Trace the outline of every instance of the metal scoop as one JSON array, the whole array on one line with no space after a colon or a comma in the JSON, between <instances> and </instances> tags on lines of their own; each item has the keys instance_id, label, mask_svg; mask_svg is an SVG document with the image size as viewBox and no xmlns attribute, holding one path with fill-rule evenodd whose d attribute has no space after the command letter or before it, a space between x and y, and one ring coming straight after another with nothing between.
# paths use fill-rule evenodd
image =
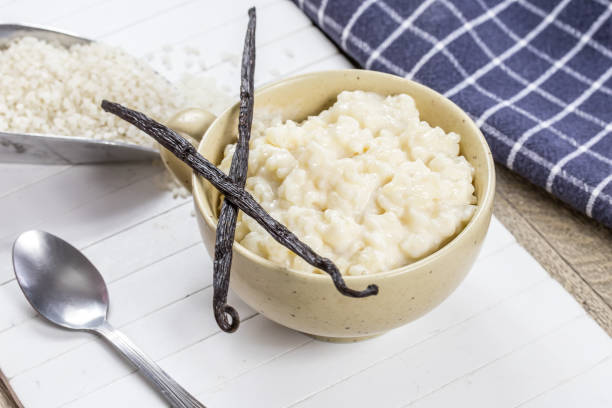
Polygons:
<instances>
[{"instance_id":1,"label":"metal scoop","mask_svg":"<svg viewBox=\"0 0 612 408\"><path fill-rule=\"evenodd\" d=\"M159 153L156 149L128 143L94 140L82 137L44 134L3 132L0 128L0 162L17 163L58 164L74 164L104 162L137 161L159 158ZM68 47L75 44L89 44L92 40L63 32L41 27L13 24L0 24L0 49L3 44L16 38L29 36L50 42L58 43L63 46Z\"/></svg>"},{"instance_id":2,"label":"metal scoop","mask_svg":"<svg viewBox=\"0 0 612 408\"><path fill-rule=\"evenodd\" d=\"M103 337L132 364L136 367L149 383L156 388L172 407L181 408L205 408L202 404L177 383L152 360L141 351L124 335L112 327L106 320L109 306L109 300L107 288L102 276L92 263L78 250L65 241L51 234L41 231L29 231L20 235L13 245L13 264L17 281L29 303L45 318L55 324L68 329L92 332Z\"/></svg>"}]
</instances>

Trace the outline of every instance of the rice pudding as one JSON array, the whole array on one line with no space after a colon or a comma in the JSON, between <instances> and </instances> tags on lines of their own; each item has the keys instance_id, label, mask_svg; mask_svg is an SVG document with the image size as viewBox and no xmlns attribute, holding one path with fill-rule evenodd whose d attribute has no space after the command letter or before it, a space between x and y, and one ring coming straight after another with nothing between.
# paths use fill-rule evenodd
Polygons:
<instances>
[{"instance_id":1,"label":"rice pudding","mask_svg":"<svg viewBox=\"0 0 612 408\"><path fill-rule=\"evenodd\" d=\"M345 91L338 95L336 103L328 109L299 123L272 115L255 115L251 136L248 174L246 188L270 215L285 225L318 253L333 260L344 275L362 275L391 270L411 263L433 252L460 231L474 214L476 201L472 180L474 168L459 152L460 135L430 126L427 122L421 121L413 99L405 94L387 96L361 91ZM320 272L277 242L252 219L240 212L237 223L236 241L251 251L282 266L308 272ZM226 146L220 168L228 173L235 145Z\"/></svg>"}]
</instances>

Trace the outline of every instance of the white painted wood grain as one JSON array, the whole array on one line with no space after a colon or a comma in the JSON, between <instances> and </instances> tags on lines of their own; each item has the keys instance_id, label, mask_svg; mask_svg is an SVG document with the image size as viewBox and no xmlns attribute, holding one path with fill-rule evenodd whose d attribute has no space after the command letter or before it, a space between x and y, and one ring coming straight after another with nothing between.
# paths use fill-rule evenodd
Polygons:
<instances>
[{"instance_id":1,"label":"white painted wood grain","mask_svg":"<svg viewBox=\"0 0 612 408\"><path fill-rule=\"evenodd\" d=\"M257 66L255 75L256 85L259 86L287 75L320 61L337 53L337 49L314 26L309 26L258 49L257 54ZM210 69L207 73L217 81L223 89L235 89L236 78L240 77L240 69L238 65L229 62L225 62ZM308 44L308 47L301 47L299 53L299 59L286 51L294 48L296 44Z\"/></svg>"},{"instance_id":2,"label":"white painted wood grain","mask_svg":"<svg viewBox=\"0 0 612 408\"><path fill-rule=\"evenodd\" d=\"M480 406L513 407L546 389L606 360L612 355L612 341L589 316L584 315L539 339L498 359L494 360L484 367L441 388L412 404L413 407L438 407L448 405L455 401L461 401L467 406ZM584 337L589 338L588 345L584 344Z\"/></svg>"},{"instance_id":3,"label":"white painted wood grain","mask_svg":"<svg viewBox=\"0 0 612 408\"><path fill-rule=\"evenodd\" d=\"M126 186L160 172L161 168L138 164L122 164L120 165L93 165L72 167L36 182L30 183L24 187L0 198L0 207L5 215L0 219L0 284L12 279L12 272L10 264L10 252L12 243L20 232L34 228L40 228L60 216L103 197Z\"/></svg>"},{"instance_id":4,"label":"white painted wood grain","mask_svg":"<svg viewBox=\"0 0 612 408\"><path fill-rule=\"evenodd\" d=\"M3 310L0 314L0 333L8 329L9 328L19 324L35 315L34 311L27 302L24 297L15 280L13 280L0 286L0 310Z\"/></svg>"},{"instance_id":5,"label":"white painted wood grain","mask_svg":"<svg viewBox=\"0 0 612 408\"><path fill-rule=\"evenodd\" d=\"M173 44L175 48L190 47L200 50L199 57L205 60L208 68L220 63L229 55L235 55L237 62L239 62L241 48L244 41L244 30L248 17L244 15L227 23L211 32L207 31L196 34ZM310 22L306 16L287 1L275 1L262 8L258 8L258 16L256 36L256 44L258 48L269 44L282 37L311 26Z\"/></svg>"},{"instance_id":6,"label":"white painted wood grain","mask_svg":"<svg viewBox=\"0 0 612 408\"><path fill-rule=\"evenodd\" d=\"M400 406L430 393L446 384L471 372L538 338L542 337L584 313L578 304L569 296L558 296L559 283L548 279L539 284L486 310L482 313L440 333L428 341L419 343L348 378L294 405L298 407L308 407L339 406L344 398L349 394L352 407L374 407L381 394L385 396L386 406ZM528 367L531 371L539 367Z\"/></svg>"},{"instance_id":7,"label":"white painted wood grain","mask_svg":"<svg viewBox=\"0 0 612 408\"><path fill-rule=\"evenodd\" d=\"M54 407L71 401L129 374L133 370L106 345L100 341L88 341L11 379L11 384L27 407ZM162 358L176 350L195 344L199 341L212 335L219 331L212 315L212 287L171 304L156 312L140 319L121 328L142 350L156 360ZM232 295L229 299L245 319L255 313ZM82 333L83 340L90 335Z\"/></svg>"},{"instance_id":8,"label":"white painted wood grain","mask_svg":"<svg viewBox=\"0 0 612 408\"><path fill-rule=\"evenodd\" d=\"M0 17L3 22L12 23L49 24L57 19L87 8L98 3L104 2L106 0L71 0L51 1L29 0L19 0L10 2L0 9Z\"/></svg>"},{"instance_id":9,"label":"white painted wood grain","mask_svg":"<svg viewBox=\"0 0 612 408\"><path fill-rule=\"evenodd\" d=\"M337 53L329 57L326 57L319 61L307 66L297 70L293 74L297 75L309 73L329 70L348 69L352 69L354 68L353 64L348 61L343 55Z\"/></svg>"},{"instance_id":10,"label":"white painted wood grain","mask_svg":"<svg viewBox=\"0 0 612 408\"><path fill-rule=\"evenodd\" d=\"M11 3L13 3L18 0L2 0L4 1L0 1L0 7L3 7Z\"/></svg>"},{"instance_id":11,"label":"white painted wood grain","mask_svg":"<svg viewBox=\"0 0 612 408\"><path fill-rule=\"evenodd\" d=\"M175 8L183 6L198 0L111 0L102 2L96 3L91 6L65 16L53 20L53 25L67 31L72 32L87 38L96 39L102 36L111 34L133 25L135 21L147 19L157 15L161 15ZM101 16L112 16L112 18L106 18L103 24L93 24L90 22L98 20Z\"/></svg>"},{"instance_id":12,"label":"white painted wood grain","mask_svg":"<svg viewBox=\"0 0 612 408\"><path fill-rule=\"evenodd\" d=\"M488 255L498 250L505 248L516 241L512 235L501 223L496 217L492 217L489 229L487 233L487 238L485 240L481 249L481 256L484 254Z\"/></svg>"},{"instance_id":13,"label":"white painted wood grain","mask_svg":"<svg viewBox=\"0 0 612 408\"><path fill-rule=\"evenodd\" d=\"M573 407L607 407L612 406L612 388L610 385L610 374L612 371L612 357L608 357L593 367L564 382L563 382L518 406L522 408L554 408L566 406Z\"/></svg>"},{"instance_id":14,"label":"white painted wood grain","mask_svg":"<svg viewBox=\"0 0 612 408\"><path fill-rule=\"evenodd\" d=\"M250 6L262 7L276 0L234 0L221 2L205 1L194 1L173 9L167 12L136 23L116 33L100 37L107 43L120 46L132 54L138 56L142 56L166 44L174 44L196 34L226 25L229 20L243 18ZM215 35L210 35L210 42L215 41Z\"/></svg>"},{"instance_id":15,"label":"white painted wood grain","mask_svg":"<svg viewBox=\"0 0 612 408\"><path fill-rule=\"evenodd\" d=\"M110 319L183 384L211 407L366 406L442 406L609 407L612 396L607 385L612 375L612 341L494 218L477 262L463 284L442 305L421 319L370 341L352 344L325 344L266 320L231 294L231 303L238 307L244 321L236 334L220 333L212 315L211 261L201 243L189 200L172 198L169 192L159 190L154 179L160 168L142 165L57 167L0 164L0 214L9 209L16 217L0 217L0 367L27 408L67 406L73 408L165 406L165 402L100 340L90 335L58 330L35 317L11 276L10 245L18 231L28 228L44 228L70 240L98 266L108 283L111 299ZM257 85L286 76L319 70L348 68L352 66L294 5L287 1L274 0L218 2L181 0L125 3L114 0L40 2L25 0L0 3L0 18L53 24L122 46L139 57L151 53L152 67L176 80L191 58L231 94L236 94L239 71L237 60L242 45L247 7L253 4L258 6ZM167 69L158 57L161 50L173 57L173 68ZM186 57L185 47L197 48L202 55ZM174 51L163 50L168 43Z\"/></svg>"},{"instance_id":16,"label":"white painted wood grain","mask_svg":"<svg viewBox=\"0 0 612 408\"><path fill-rule=\"evenodd\" d=\"M106 279L112 281L145 266L153 264L160 260L200 241L200 236L192 212L193 210L191 204L184 204L179 207L172 209L144 222L117 234L108 239L103 240L85 248L84 253L100 270L104 271ZM200 266L205 269L205 264Z\"/></svg>"},{"instance_id":17,"label":"white painted wood grain","mask_svg":"<svg viewBox=\"0 0 612 408\"><path fill-rule=\"evenodd\" d=\"M82 206L75 210L54 219L44 224L44 229L54 232L81 247L86 247L128 229L133 226L154 218L165 212L185 205L191 207L190 198L175 197L169 192L161 190L160 184L155 181L155 177L148 177L117 190L99 199ZM88 220L99 218L105 221L91 224Z\"/></svg>"},{"instance_id":18,"label":"white painted wood grain","mask_svg":"<svg viewBox=\"0 0 612 408\"><path fill-rule=\"evenodd\" d=\"M246 15L231 21L210 31L199 32L184 39L178 40L169 45L161 46L147 52L146 58L155 70L171 80L176 82L181 80L185 73L201 74L203 68L207 69L206 74L219 80L217 72L228 73L229 80L221 81L220 85L227 93L238 95L240 51L244 41L244 28L248 20ZM274 44L277 40L308 28L312 29L312 25L307 18L291 4L285 1L278 1L266 5L260 11L257 26L257 51L258 55L256 72L260 71L259 63L263 60L259 55L267 45ZM280 51L287 58L289 53L286 48ZM225 69L212 69L224 63ZM201 50L198 55L193 54L192 50ZM324 47L329 47L329 43L325 43ZM168 67L168 59L172 63Z\"/></svg>"},{"instance_id":19,"label":"white painted wood grain","mask_svg":"<svg viewBox=\"0 0 612 408\"><path fill-rule=\"evenodd\" d=\"M195 393L202 388L214 386L249 371L256 370L260 366L312 340L308 336L284 328L258 315L250 319L242 322L240 327L241 337L222 333L217 333L185 350L160 361L161 366L191 391ZM161 407L166 406L136 374L132 373L102 388L86 397L68 404L69 408L92 408L114 406L130 406L124 402L126 397L136 406ZM258 405L256 398L252 398L250 407ZM278 379L262 379L266 381L274 381Z\"/></svg>"},{"instance_id":20,"label":"white painted wood grain","mask_svg":"<svg viewBox=\"0 0 612 408\"><path fill-rule=\"evenodd\" d=\"M0 197L3 197L14 192L15 190L23 188L31 184L60 172L64 171L70 167L65 165L43 165L21 164L12 164L9 166L7 165L2 167L2 177L0 177Z\"/></svg>"},{"instance_id":21,"label":"white painted wood grain","mask_svg":"<svg viewBox=\"0 0 612 408\"><path fill-rule=\"evenodd\" d=\"M10 216L4 215L0 221L0 237L5 238L13 233L36 225L41 222L78 207L83 204L105 195L117 189L150 175L152 171L151 167L137 164L122 164L113 166L105 165L97 165L73 167L0 198L0 205ZM41 206L41 200L45 200L45 205Z\"/></svg>"}]
</instances>

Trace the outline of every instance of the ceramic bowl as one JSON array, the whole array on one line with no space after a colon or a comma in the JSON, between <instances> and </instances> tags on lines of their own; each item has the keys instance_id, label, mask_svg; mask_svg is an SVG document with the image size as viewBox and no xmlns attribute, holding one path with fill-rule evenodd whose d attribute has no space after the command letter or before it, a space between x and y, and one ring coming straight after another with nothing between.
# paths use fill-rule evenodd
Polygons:
<instances>
[{"instance_id":1,"label":"ceramic bowl","mask_svg":"<svg viewBox=\"0 0 612 408\"><path fill-rule=\"evenodd\" d=\"M279 110L285 118L300 121L332 105L340 92L346 90L365 90L387 95L406 93L413 97L422 119L449 132L453 131L461 135L460 151L475 168L474 181L477 208L472 219L462 231L434 253L410 265L367 276L345 276L348 287L362 289L373 282L379 286L379 295L359 299L347 297L338 293L328 275L307 273L281 267L235 243L230 286L248 305L268 318L280 324L325 340L338 341L353 341L377 335L412 321L436 307L454 291L469 271L481 247L491 218L495 181L494 166L491 154L484 137L468 115L452 102L427 87L403 78L378 72L358 70L340 70L308 74L282 80L257 90L255 96L256 109L262 108ZM214 248L219 198L219 193L201 176L193 176L190 181L196 210L196 218L206 247L212 256ZM205 157L217 165L222 160L224 147L236 141L238 108L237 104L224 112L210 125L199 143L198 151ZM198 139L211 118L203 114L201 123L187 120L179 114L169 125ZM187 184L190 172L187 168L178 166L173 156L165 155L166 162ZM188 111L186 115L198 115L193 111Z\"/></svg>"}]
</instances>

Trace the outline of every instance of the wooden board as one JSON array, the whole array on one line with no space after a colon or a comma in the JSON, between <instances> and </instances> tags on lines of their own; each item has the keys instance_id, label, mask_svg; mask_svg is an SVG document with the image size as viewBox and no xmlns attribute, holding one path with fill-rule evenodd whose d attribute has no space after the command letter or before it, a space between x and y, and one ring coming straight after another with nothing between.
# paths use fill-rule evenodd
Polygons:
<instances>
[{"instance_id":1,"label":"wooden board","mask_svg":"<svg viewBox=\"0 0 612 408\"><path fill-rule=\"evenodd\" d=\"M17 397L28 407L165 406L162 400L121 360L95 337L58 330L35 317L11 276L10 244L21 230L40 227L64 237L83 250L101 270L108 282L112 303L110 320L209 406L323 407L328 406L445 406L451 403L468 406L610 406L612 394L606 382L612 374L612 341L590 316L610 333L610 234L561 206L536 189L500 169L495 217L480 258L465 282L442 306L418 321L370 341L349 345L326 344L273 324L233 297L244 320L239 332L230 336L219 332L211 313L210 261L201 244L189 201L159 190L156 180L161 168L130 164L106 166L44 166L0 165L0 212L13 214L0 220L0 367L8 379L0 375L0 408L18 406ZM87 1L38 2L26 0L0 2L0 14L4 20L47 23L122 46L138 56L147 56L156 69L175 81L188 64L185 46L200 48L204 61L192 61L191 70L204 66L221 87L235 93L238 77L237 54L241 48L248 5L259 6L257 83L302 72L350 67L350 63L290 2L278 0L218 2L186 1ZM162 55L167 52L171 43L173 66L164 65ZM578 304L549 275L553 275L579 300ZM570 244L578 236L581 247ZM528 247L534 260L521 245Z\"/></svg>"},{"instance_id":2,"label":"wooden board","mask_svg":"<svg viewBox=\"0 0 612 408\"><path fill-rule=\"evenodd\" d=\"M497 166L497 192L495 214L525 248L542 264L544 268L570 292L608 333L612 337L612 231L572 209L557 199L501 166Z\"/></svg>"}]
</instances>

